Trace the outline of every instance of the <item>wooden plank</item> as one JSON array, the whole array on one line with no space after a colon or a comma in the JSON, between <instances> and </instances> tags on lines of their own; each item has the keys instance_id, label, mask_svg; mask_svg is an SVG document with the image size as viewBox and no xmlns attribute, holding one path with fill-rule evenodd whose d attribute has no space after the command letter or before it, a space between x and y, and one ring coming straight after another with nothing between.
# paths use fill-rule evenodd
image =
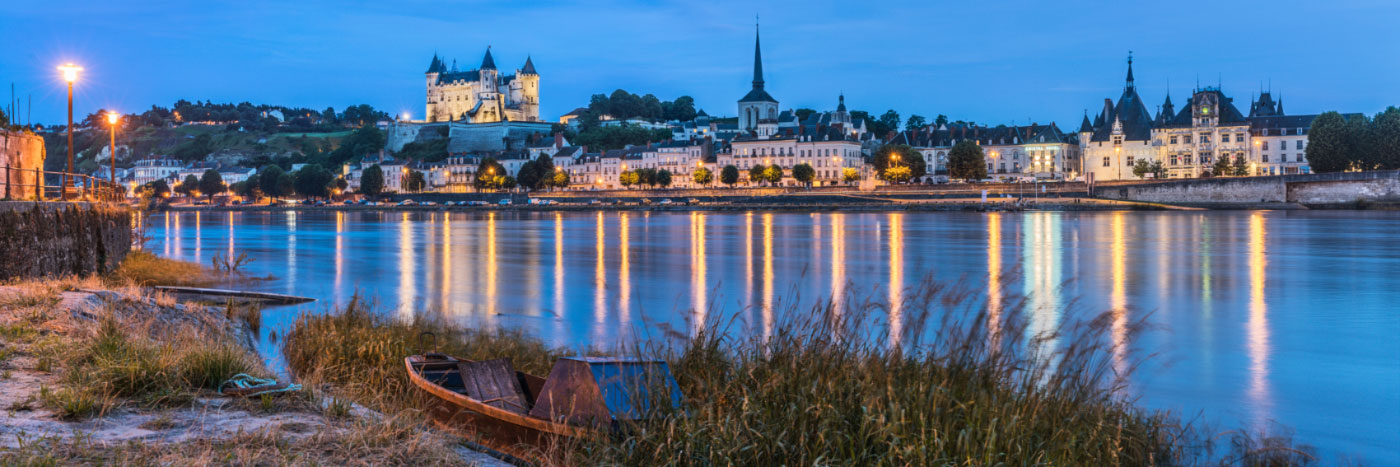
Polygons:
<instances>
[{"instance_id":1,"label":"wooden plank","mask_svg":"<svg viewBox=\"0 0 1400 467\"><path fill-rule=\"evenodd\" d=\"M478 362L459 362L458 367L461 372L467 395L487 405L522 414L528 411L525 401L525 397L509 359L503 358Z\"/></svg>"},{"instance_id":2,"label":"wooden plank","mask_svg":"<svg viewBox=\"0 0 1400 467\"><path fill-rule=\"evenodd\" d=\"M316 300L311 298L263 292L243 291L220 289L166 286L152 286L153 289L171 293L225 297L244 298L281 304L296 304L310 302Z\"/></svg>"}]
</instances>

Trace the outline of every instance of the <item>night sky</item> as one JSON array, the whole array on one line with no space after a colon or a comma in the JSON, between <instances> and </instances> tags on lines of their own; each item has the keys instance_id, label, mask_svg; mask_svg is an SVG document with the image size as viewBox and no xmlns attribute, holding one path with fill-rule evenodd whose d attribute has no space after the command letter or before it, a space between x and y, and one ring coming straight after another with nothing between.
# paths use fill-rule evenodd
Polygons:
<instances>
[{"instance_id":1,"label":"night sky","mask_svg":"<svg viewBox=\"0 0 1400 467\"><path fill-rule=\"evenodd\" d=\"M1144 100L1155 106L1169 89L1178 106L1196 85L1220 84L1245 113L1252 94L1269 85L1291 115L1331 110L1374 113L1400 101L1400 2L1389 0L1226 1L1122 2L1106 1L936 2L932 1L820 2L452 2L244 1L240 2L168 1L11 1L0 2L0 80L7 100L11 81L20 97L33 94L33 121L60 124L64 117L64 91L55 66L70 60L87 67L76 89L76 118L102 107L135 113L182 99L326 108L366 103L389 112L423 118L424 73L434 52L456 59L460 69L476 68L488 44L502 72L520 67L529 53L541 74L542 117L550 120L588 102L589 95L621 88L666 99L689 94L711 115L735 115L736 102L750 87L755 14L761 18L767 88L786 108L832 109L843 90L852 109L938 115L990 124L1058 121L1064 128L1076 127L1084 109L1096 109L1121 92L1128 50L1134 52L1137 83Z\"/></svg>"}]
</instances>

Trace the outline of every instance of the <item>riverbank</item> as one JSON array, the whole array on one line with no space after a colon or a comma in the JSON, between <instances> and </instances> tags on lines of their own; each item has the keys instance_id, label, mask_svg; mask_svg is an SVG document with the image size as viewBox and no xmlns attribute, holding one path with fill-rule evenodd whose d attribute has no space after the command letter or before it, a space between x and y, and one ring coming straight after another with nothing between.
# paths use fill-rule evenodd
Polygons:
<instances>
[{"instance_id":1,"label":"riverbank","mask_svg":"<svg viewBox=\"0 0 1400 467\"><path fill-rule=\"evenodd\" d=\"M383 416L311 388L252 398L227 397L217 391L221 384L240 373L263 377L271 375L252 348L261 314L254 308L177 301L165 294L138 287L129 277L117 276L23 281L0 286L0 433L0 465L122 464L203 465L214 461L241 464L354 464L368 461L408 464L486 464L499 463L411 420Z\"/></svg>"},{"instance_id":2,"label":"riverbank","mask_svg":"<svg viewBox=\"0 0 1400 467\"><path fill-rule=\"evenodd\" d=\"M651 410L605 439L582 439L543 445L493 446L553 465L654 465L660 458L707 465L852 464L929 465L964 464L998 465L1304 465L1313 461L1311 449L1281 437L1244 430L1215 432L1168 413L1144 409L1121 397L1125 375L1106 336L1110 333L1136 334L1145 330L1141 322L1112 330L1104 317L1079 317L1027 340L1030 310L1009 296L1005 308L985 309L969 302L970 291L960 284L926 281L911 289L920 292L899 304L910 324L941 320L926 334L921 324L896 332L879 324L888 303L851 298L799 310L791 306L773 310L777 324L770 338L734 338L726 330L735 323L710 321L693 333L665 328L663 342L615 343L615 349L588 352L666 360L684 393L683 410ZM448 325L428 319L398 320L355 300L328 315L301 315L283 343L290 366L298 375L322 379L380 411L417 411L421 403L403 368L403 356L426 350L473 360L510 358L516 370L545 376L556 359L573 352L552 348L524 332ZM418 341L425 331L433 334L436 347L422 350ZM1068 344L1056 349L1050 337Z\"/></svg>"},{"instance_id":3,"label":"riverbank","mask_svg":"<svg viewBox=\"0 0 1400 467\"><path fill-rule=\"evenodd\" d=\"M820 202L797 198L770 200L764 199L742 202L712 202L659 204L655 202L648 204L635 201L592 204L584 203L522 204L474 206L414 205L383 204L370 206L362 205L327 204L323 206L305 205L169 206L169 210L179 212L199 211L208 212L360 211L451 212L582 212L609 211L694 212L886 212L890 211L929 212L945 211L950 212L1081 211L1156 210L1203 210L1207 208L1144 202L1084 198L1060 198L1034 199L994 198L983 202L979 199L951 199L915 200L872 198L840 203ZM1269 209L1274 210L1307 209L1301 206L1285 203L1262 203L1257 205L1235 206L1230 209Z\"/></svg>"}]
</instances>

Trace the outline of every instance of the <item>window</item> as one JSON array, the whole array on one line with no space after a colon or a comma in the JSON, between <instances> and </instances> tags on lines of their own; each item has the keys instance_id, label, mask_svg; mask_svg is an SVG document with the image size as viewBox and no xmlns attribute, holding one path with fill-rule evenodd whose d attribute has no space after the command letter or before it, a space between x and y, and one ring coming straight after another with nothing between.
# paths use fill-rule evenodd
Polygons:
<instances>
[{"instance_id":1,"label":"window","mask_svg":"<svg viewBox=\"0 0 1400 467\"><path fill-rule=\"evenodd\" d=\"M1296 141L1296 149L1299 150L1303 150L1304 148L1304 143L1302 139Z\"/></svg>"},{"instance_id":2,"label":"window","mask_svg":"<svg viewBox=\"0 0 1400 467\"><path fill-rule=\"evenodd\" d=\"M1134 163L1134 157L1132 156L1128 156L1126 160L1126 162L1128 166L1132 166Z\"/></svg>"},{"instance_id":3,"label":"window","mask_svg":"<svg viewBox=\"0 0 1400 467\"><path fill-rule=\"evenodd\" d=\"M1261 149L1266 151L1269 150L1269 142L1267 141L1263 141L1261 145Z\"/></svg>"},{"instance_id":4,"label":"window","mask_svg":"<svg viewBox=\"0 0 1400 467\"><path fill-rule=\"evenodd\" d=\"M1110 157L1104 157L1103 160L1103 167L1110 167Z\"/></svg>"},{"instance_id":5,"label":"window","mask_svg":"<svg viewBox=\"0 0 1400 467\"><path fill-rule=\"evenodd\" d=\"M1178 138L1175 136L1171 136L1170 139L1170 144L1178 144Z\"/></svg>"},{"instance_id":6,"label":"window","mask_svg":"<svg viewBox=\"0 0 1400 467\"><path fill-rule=\"evenodd\" d=\"M1261 157L1261 162L1266 163L1270 162L1269 161L1269 157L1268 154L1263 154Z\"/></svg>"},{"instance_id":7,"label":"window","mask_svg":"<svg viewBox=\"0 0 1400 467\"><path fill-rule=\"evenodd\" d=\"M1173 154L1170 158L1170 165L1174 165L1172 166L1178 165L1178 156L1174 155Z\"/></svg>"},{"instance_id":8,"label":"window","mask_svg":"<svg viewBox=\"0 0 1400 467\"><path fill-rule=\"evenodd\" d=\"M1296 162L1303 162L1304 160L1304 154L1302 153L1298 153L1300 154L1296 154Z\"/></svg>"},{"instance_id":9,"label":"window","mask_svg":"<svg viewBox=\"0 0 1400 467\"><path fill-rule=\"evenodd\" d=\"M1192 143L1192 139L1190 134L1183 136L1183 143L1188 144Z\"/></svg>"},{"instance_id":10,"label":"window","mask_svg":"<svg viewBox=\"0 0 1400 467\"><path fill-rule=\"evenodd\" d=\"M1202 133L1200 136L1200 142L1203 143L1210 143L1211 139L1210 138L1210 134L1208 133Z\"/></svg>"}]
</instances>

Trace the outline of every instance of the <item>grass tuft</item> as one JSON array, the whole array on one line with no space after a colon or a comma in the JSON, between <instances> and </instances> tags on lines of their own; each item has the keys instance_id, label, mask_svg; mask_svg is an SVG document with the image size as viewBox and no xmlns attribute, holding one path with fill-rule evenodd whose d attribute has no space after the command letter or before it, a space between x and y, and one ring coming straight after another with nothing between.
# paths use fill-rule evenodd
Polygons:
<instances>
[{"instance_id":1,"label":"grass tuft","mask_svg":"<svg viewBox=\"0 0 1400 467\"><path fill-rule=\"evenodd\" d=\"M133 250L126 257L112 275L114 279L128 282L141 286L209 286L218 282L219 278L200 264L164 258L144 250Z\"/></svg>"}]
</instances>

